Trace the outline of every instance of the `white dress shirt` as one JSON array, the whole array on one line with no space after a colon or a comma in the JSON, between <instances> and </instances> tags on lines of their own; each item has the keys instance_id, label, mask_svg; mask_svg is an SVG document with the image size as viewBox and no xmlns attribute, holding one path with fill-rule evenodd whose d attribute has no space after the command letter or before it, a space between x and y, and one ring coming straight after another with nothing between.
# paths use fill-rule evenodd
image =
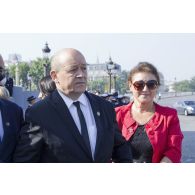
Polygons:
<instances>
[{"instance_id":1,"label":"white dress shirt","mask_svg":"<svg viewBox=\"0 0 195 195\"><path fill-rule=\"evenodd\" d=\"M76 106L72 103L78 101L80 102L80 106L83 113L86 121L89 138L91 149L92 155L94 159L95 148L96 144L97 133L97 129L93 113L90 103L88 99L85 94L82 94L78 99L74 101L68 97L58 90L59 93L62 98L67 106L71 114L78 129L81 134L81 128L80 121L78 115Z\"/></svg>"}]
</instances>

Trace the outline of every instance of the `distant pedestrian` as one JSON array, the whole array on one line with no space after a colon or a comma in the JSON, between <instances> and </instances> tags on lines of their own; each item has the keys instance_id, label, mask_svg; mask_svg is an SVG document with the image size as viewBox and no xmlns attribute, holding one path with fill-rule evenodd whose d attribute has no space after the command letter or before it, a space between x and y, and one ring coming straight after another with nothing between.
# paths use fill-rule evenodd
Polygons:
<instances>
[{"instance_id":1,"label":"distant pedestrian","mask_svg":"<svg viewBox=\"0 0 195 195\"><path fill-rule=\"evenodd\" d=\"M28 106L26 110L25 111L25 117L26 119L26 115L29 110L33 105L34 104L36 103L36 97L35 96L31 96L27 98Z\"/></svg>"},{"instance_id":2,"label":"distant pedestrian","mask_svg":"<svg viewBox=\"0 0 195 195\"><path fill-rule=\"evenodd\" d=\"M5 77L6 75L6 81L5 86L8 90L11 97L12 97L13 93L13 87L14 81L13 83L13 78L9 77L9 73L7 70Z\"/></svg>"},{"instance_id":3,"label":"distant pedestrian","mask_svg":"<svg viewBox=\"0 0 195 195\"><path fill-rule=\"evenodd\" d=\"M31 107L35 102L36 104L36 97L35 96L31 96L27 98L28 106L29 107Z\"/></svg>"}]
</instances>

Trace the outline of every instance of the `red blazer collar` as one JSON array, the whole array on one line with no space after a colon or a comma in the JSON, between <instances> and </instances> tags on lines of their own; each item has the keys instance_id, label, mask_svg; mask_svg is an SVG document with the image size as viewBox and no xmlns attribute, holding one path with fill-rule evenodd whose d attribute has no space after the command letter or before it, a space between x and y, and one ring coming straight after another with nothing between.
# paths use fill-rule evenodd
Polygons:
<instances>
[{"instance_id":1,"label":"red blazer collar","mask_svg":"<svg viewBox=\"0 0 195 195\"><path fill-rule=\"evenodd\" d=\"M156 103L154 103L155 107L155 112L153 116L149 122L144 126L147 128L153 127L152 128L154 131L160 123L163 118L161 114L161 107ZM124 108L123 112L127 112L127 114L125 116L124 121L126 121L126 124L125 122L127 129L128 129L133 126L135 129L137 125L137 124L135 120L132 118L131 113L131 111L130 113L133 103L132 101L131 103L127 105L125 109Z\"/></svg>"}]
</instances>

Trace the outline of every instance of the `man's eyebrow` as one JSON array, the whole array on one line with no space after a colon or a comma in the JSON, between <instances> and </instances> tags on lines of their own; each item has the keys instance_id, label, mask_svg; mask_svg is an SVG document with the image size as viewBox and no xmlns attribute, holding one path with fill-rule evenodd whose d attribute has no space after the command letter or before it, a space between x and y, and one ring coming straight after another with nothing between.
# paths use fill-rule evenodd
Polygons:
<instances>
[{"instance_id":1,"label":"man's eyebrow","mask_svg":"<svg viewBox=\"0 0 195 195\"><path fill-rule=\"evenodd\" d=\"M86 66L90 64L69 64L71 65L66 65L63 67L73 67L82 66Z\"/></svg>"}]
</instances>

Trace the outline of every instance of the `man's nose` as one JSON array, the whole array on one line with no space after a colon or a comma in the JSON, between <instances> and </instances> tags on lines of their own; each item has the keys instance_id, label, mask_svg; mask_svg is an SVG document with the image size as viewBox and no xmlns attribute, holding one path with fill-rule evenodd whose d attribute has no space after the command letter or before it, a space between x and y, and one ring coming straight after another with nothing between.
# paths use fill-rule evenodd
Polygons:
<instances>
[{"instance_id":1,"label":"man's nose","mask_svg":"<svg viewBox=\"0 0 195 195\"><path fill-rule=\"evenodd\" d=\"M85 75L84 71L80 68L79 68L76 73L76 77L84 77Z\"/></svg>"}]
</instances>

